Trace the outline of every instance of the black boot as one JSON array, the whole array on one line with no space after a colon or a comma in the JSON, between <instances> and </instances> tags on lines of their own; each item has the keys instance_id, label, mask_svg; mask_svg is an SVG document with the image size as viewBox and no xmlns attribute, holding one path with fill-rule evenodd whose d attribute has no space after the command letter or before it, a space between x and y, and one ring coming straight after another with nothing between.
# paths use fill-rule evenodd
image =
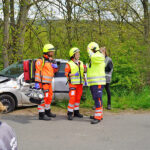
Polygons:
<instances>
[{"instance_id":1,"label":"black boot","mask_svg":"<svg viewBox=\"0 0 150 150\"><path fill-rule=\"evenodd\" d=\"M47 120L45 121L51 120L51 118L44 114L46 113L43 112L39 112L39 120Z\"/></svg>"},{"instance_id":2,"label":"black boot","mask_svg":"<svg viewBox=\"0 0 150 150\"><path fill-rule=\"evenodd\" d=\"M56 116L56 114L51 113L51 109L47 109L49 110L45 110L45 114L49 117L51 117L55 118Z\"/></svg>"},{"instance_id":3,"label":"black boot","mask_svg":"<svg viewBox=\"0 0 150 150\"><path fill-rule=\"evenodd\" d=\"M72 117L73 113L74 112L69 112L68 110L67 117L68 115L68 120L73 120L73 115Z\"/></svg>"},{"instance_id":4,"label":"black boot","mask_svg":"<svg viewBox=\"0 0 150 150\"><path fill-rule=\"evenodd\" d=\"M94 116L90 116L90 119L94 119Z\"/></svg>"},{"instance_id":5,"label":"black boot","mask_svg":"<svg viewBox=\"0 0 150 150\"><path fill-rule=\"evenodd\" d=\"M96 124L100 122L100 120L96 119L95 119L91 121L91 124Z\"/></svg>"},{"instance_id":6,"label":"black boot","mask_svg":"<svg viewBox=\"0 0 150 150\"><path fill-rule=\"evenodd\" d=\"M84 118L83 117L83 115L79 113L79 110L74 110L74 117Z\"/></svg>"},{"instance_id":7,"label":"black boot","mask_svg":"<svg viewBox=\"0 0 150 150\"><path fill-rule=\"evenodd\" d=\"M90 119L95 119L94 116L90 116ZM100 119L103 120L103 117Z\"/></svg>"},{"instance_id":8,"label":"black boot","mask_svg":"<svg viewBox=\"0 0 150 150\"><path fill-rule=\"evenodd\" d=\"M107 106L108 111L109 110L111 110L111 105L109 103Z\"/></svg>"}]
</instances>

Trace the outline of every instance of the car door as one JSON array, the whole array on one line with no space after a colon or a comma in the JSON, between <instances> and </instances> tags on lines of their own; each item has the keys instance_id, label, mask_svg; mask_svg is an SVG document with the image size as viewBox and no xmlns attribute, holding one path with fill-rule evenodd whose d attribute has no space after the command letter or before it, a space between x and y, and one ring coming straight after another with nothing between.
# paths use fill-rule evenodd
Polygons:
<instances>
[{"instance_id":1,"label":"car door","mask_svg":"<svg viewBox=\"0 0 150 150\"><path fill-rule=\"evenodd\" d=\"M33 104L29 101L29 97L27 96L26 95L26 94L32 86L33 88L35 83L27 83L24 81L24 77L23 73L20 77L20 88L19 92L20 92L22 97L22 101L23 105L31 105ZM52 81L52 88L54 92L54 78ZM54 94L52 98L54 101Z\"/></svg>"},{"instance_id":2,"label":"car door","mask_svg":"<svg viewBox=\"0 0 150 150\"><path fill-rule=\"evenodd\" d=\"M69 88L68 84L65 83L67 83L67 79L65 75L65 69L66 63L64 62L57 62L59 67L59 69L57 73L55 74L54 83L54 92L55 100L62 100L69 99L68 92L69 94Z\"/></svg>"},{"instance_id":3,"label":"car door","mask_svg":"<svg viewBox=\"0 0 150 150\"><path fill-rule=\"evenodd\" d=\"M23 105L27 105L30 104L31 106L31 102L29 101L29 97L25 95L28 91L29 91L30 87L34 85L34 83L26 83L24 80L24 74L23 74L19 77L18 81L19 79L20 85L20 91L18 92L20 92L22 97L22 101Z\"/></svg>"}]
</instances>

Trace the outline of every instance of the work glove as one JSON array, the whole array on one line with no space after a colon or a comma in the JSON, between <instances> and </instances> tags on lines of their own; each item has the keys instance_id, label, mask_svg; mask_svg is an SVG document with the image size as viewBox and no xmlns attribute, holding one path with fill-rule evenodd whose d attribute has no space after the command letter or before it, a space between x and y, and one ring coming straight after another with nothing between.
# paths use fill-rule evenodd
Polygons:
<instances>
[{"instance_id":1,"label":"work glove","mask_svg":"<svg viewBox=\"0 0 150 150\"><path fill-rule=\"evenodd\" d=\"M52 64L52 66L55 70L56 69L58 68L57 64Z\"/></svg>"},{"instance_id":2,"label":"work glove","mask_svg":"<svg viewBox=\"0 0 150 150\"><path fill-rule=\"evenodd\" d=\"M79 72L78 72L74 74L76 75L74 76L79 76Z\"/></svg>"},{"instance_id":3,"label":"work glove","mask_svg":"<svg viewBox=\"0 0 150 150\"><path fill-rule=\"evenodd\" d=\"M84 85L87 86L87 83L86 80Z\"/></svg>"},{"instance_id":4,"label":"work glove","mask_svg":"<svg viewBox=\"0 0 150 150\"><path fill-rule=\"evenodd\" d=\"M36 89L40 89L40 87L39 83L36 82L34 88Z\"/></svg>"}]
</instances>

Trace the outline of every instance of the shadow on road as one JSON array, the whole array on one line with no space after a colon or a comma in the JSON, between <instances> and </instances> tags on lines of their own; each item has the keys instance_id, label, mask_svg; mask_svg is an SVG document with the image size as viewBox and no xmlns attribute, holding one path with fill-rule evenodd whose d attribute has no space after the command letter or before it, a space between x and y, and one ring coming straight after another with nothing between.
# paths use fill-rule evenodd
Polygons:
<instances>
[{"instance_id":1,"label":"shadow on road","mask_svg":"<svg viewBox=\"0 0 150 150\"><path fill-rule=\"evenodd\" d=\"M89 122L90 121L89 117L85 116L82 118L80 118L74 117L72 121L71 119L71 121L67 119L67 115L57 115L57 117L51 120L54 121L58 121L65 120L69 122Z\"/></svg>"},{"instance_id":2,"label":"shadow on road","mask_svg":"<svg viewBox=\"0 0 150 150\"><path fill-rule=\"evenodd\" d=\"M2 114L1 119L6 120L8 120L23 124L27 124L31 122L31 120L38 120L37 116L33 116L19 115L5 115L7 114L3 115Z\"/></svg>"},{"instance_id":3,"label":"shadow on road","mask_svg":"<svg viewBox=\"0 0 150 150\"><path fill-rule=\"evenodd\" d=\"M28 124L32 122L34 120L40 121L38 119L38 115L30 116L32 115L13 115L3 114L2 116L1 114L1 119L6 120L8 120L22 124ZM80 118L76 118L76 117L71 121L67 120L67 116L63 115L57 115L56 118L51 118L53 119L49 121L52 122L50 121L55 122L56 120L56 122L60 121L60 122L65 120L69 122L81 122L79 123L84 122L90 122L90 121L89 117Z\"/></svg>"},{"instance_id":4,"label":"shadow on road","mask_svg":"<svg viewBox=\"0 0 150 150\"><path fill-rule=\"evenodd\" d=\"M16 108L15 112L17 110L22 110L30 108L37 108L37 105L32 105L34 106L23 106Z\"/></svg>"}]
</instances>

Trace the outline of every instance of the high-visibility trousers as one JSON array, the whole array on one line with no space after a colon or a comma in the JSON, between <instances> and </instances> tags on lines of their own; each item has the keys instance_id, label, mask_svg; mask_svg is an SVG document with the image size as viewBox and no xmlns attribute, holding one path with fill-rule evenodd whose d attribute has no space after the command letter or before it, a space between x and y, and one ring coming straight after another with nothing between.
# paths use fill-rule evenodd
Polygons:
<instances>
[{"instance_id":1,"label":"high-visibility trousers","mask_svg":"<svg viewBox=\"0 0 150 150\"><path fill-rule=\"evenodd\" d=\"M75 85L69 84L69 96L70 98L68 106L68 112L73 112L75 110L79 110L79 107L82 94L83 90L83 84L79 84Z\"/></svg>"},{"instance_id":2,"label":"high-visibility trousers","mask_svg":"<svg viewBox=\"0 0 150 150\"><path fill-rule=\"evenodd\" d=\"M103 86L99 85L92 85L94 86L90 86L91 93L94 101L95 101L95 107L96 107L95 111L94 118L100 120L103 118L103 105L102 98Z\"/></svg>"},{"instance_id":3,"label":"high-visibility trousers","mask_svg":"<svg viewBox=\"0 0 150 150\"><path fill-rule=\"evenodd\" d=\"M44 103L43 103L40 105L38 105L38 111L41 112L45 112L45 110L49 110L50 109L50 105L52 101L53 93L52 88L52 84L41 84L40 82L40 88L42 88L44 93Z\"/></svg>"}]
</instances>

